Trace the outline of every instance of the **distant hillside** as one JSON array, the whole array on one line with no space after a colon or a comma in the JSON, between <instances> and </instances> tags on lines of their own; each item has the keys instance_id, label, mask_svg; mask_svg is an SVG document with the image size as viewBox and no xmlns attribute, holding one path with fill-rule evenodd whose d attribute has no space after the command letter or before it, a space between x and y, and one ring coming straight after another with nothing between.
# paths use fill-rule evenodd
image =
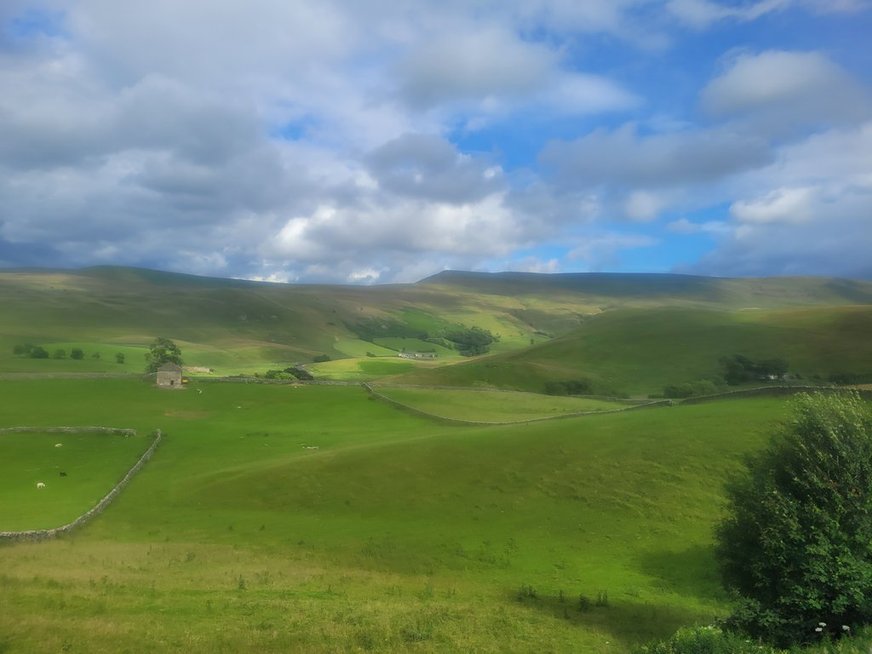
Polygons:
<instances>
[{"instance_id":1,"label":"distant hillside","mask_svg":"<svg viewBox=\"0 0 872 654\"><path fill-rule=\"evenodd\" d=\"M98 267L79 270L0 270L0 371L137 372L143 367L142 357L146 344L158 334L178 341L189 365L215 368L217 374L261 371L325 357L350 360L334 376L358 379L399 371L372 361L372 357L395 357L403 349L440 351L438 361L413 364L429 368L466 360L445 347L444 335L461 327L479 327L499 337L490 352L503 355L518 354L558 337L589 339L592 325L601 324L592 317L628 309L649 310L667 307L714 310L797 308L872 304L872 283L820 278L722 279L678 275L477 273L446 271L415 284L375 286L296 285L213 278L124 267ZM36 343L56 352L83 349L86 358L75 362L62 358L36 362L12 355L14 345ZM465 364L458 371L432 374L476 379L475 364ZM539 391L539 385L525 380L511 385ZM125 354L124 363L116 363L116 354ZM542 379L556 371L542 371Z\"/></svg>"},{"instance_id":2,"label":"distant hillside","mask_svg":"<svg viewBox=\"0 0 872 654\"><path fill-rule=\"evenodd\" d=\"M724 384L721 357L739 354L757 361L782 358L788 361L790 374L811 381L825 380L834 373L850 373L872 377L872 306L842 306L792 309L721 311L693 308L619 309L588 318L581 327L554 340L520 351L484 357L445 368L414 371L397 379L407 383L456 386L485 385L544 393L548 381L587 381L595 393L653 394L661 392L665 386L704 380Z\"/></svg>"},{"instance_id":3,"label":"distant hillside","mask_svg":"<svg viewBox=\"0 0 872 654\"><path fill-rule=\"evenodd\" d=\"M817 304L872 304L872 282L820 277L724 278L671 274L613 273L571 273L553 274L512 272L486 273L455 271L444 271L422 280L419 284L486 294L505 295L538 293L572 295L618 304L659 302L670 304L685 302L712 304L724 307L741 307L752 306L764 308Z\"/></svg>"}]
</instances>

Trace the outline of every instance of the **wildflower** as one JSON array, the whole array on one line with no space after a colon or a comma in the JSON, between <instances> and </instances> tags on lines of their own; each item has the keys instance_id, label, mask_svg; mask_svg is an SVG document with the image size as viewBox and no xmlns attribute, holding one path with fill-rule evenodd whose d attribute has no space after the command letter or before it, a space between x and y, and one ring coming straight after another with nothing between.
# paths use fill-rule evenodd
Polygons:
<instances>
[{"instance_id":1,"label":"wildflower","mask_svg":"<svg viewBox=\"0 0 872 654\"><path fill-rule=\"evenodd\" d=\"M818 633L822 632L822 626L821 628L820 626L815 628L815 632L819 632Z\"/></svg>"},{"instance_id":2,"label":"wildflower","mask_svg":"<svg viewBox=\"0 0 872 654\"><path fill-rule=\"evenodd\" d=\"M826 625L827 624L823 622L819 622L818 625L821 627L825 627Z\"/></svg>"},{"instance_id":3,"label":"wildflower","mask_svg":"<svg viewBox=\"0 0 872 654\"><path fill-rule=\"evenodd\" d=\"M847 632L851 631L850 630L850 627L847 625L842 625L842 631Z\"/></svg>"}]
</instances>

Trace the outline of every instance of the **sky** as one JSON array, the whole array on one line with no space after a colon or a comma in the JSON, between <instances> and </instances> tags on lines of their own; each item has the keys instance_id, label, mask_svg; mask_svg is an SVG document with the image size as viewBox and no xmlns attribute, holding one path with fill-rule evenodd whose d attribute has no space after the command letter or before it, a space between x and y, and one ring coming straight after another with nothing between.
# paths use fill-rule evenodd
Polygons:
<instances>
[{"instance_id":1,"label":"sky","mask_svg":"<svg viewBox=\"0 0 872 654\"><path fill-rule=\"evenodd\" d=\"M0 5L0 267L129 265L197 274L287 282L393 283L415 281L445 269L551 272L668 272L724 276L819 275L872 279L872 0L164 0L1 0Z\"/></svg>"}]
</instances>

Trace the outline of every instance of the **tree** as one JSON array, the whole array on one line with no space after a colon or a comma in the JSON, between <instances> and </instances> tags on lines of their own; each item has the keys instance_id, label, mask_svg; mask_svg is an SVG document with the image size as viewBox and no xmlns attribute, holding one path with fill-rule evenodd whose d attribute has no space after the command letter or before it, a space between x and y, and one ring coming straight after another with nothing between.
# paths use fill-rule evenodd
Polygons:
<instances>
[{"instance_id":1,"label":"tree","mask_svg":"<svg viewBox=\"0 0 872 654\"><path fill-rule=\"evenodd\" d=\"M148 363L146 370L147 373L155 372L163 365L167 363L174 363L180 366L182 365L181 351L175 343L169 339L164 337L157 337L149 347L149 351L145 356Z\"/></svg>"},{"instance_id":2,"label":"tree","mask_svg":"<svg viewBox=\"0 0 872 654\"><path fill-rule=\"evenodd\" d=\"M116 363L120 364L124 364L125 362L125 354L120 352L115 354Z\"/></svg>"},{"instance_id":3,"label":"tree","mask_svg":"<svg viewBox=\"0 0 872 654\"><path fill-rule=\"evenodd\" d=\"M740 595L740 604L729 621L754 637L761 637L781 646L811 640L815 637L872 622L872 409L855 394L833 395L798 395L792 419L762 452L748 460L748 473L728 485L728 517L717 527L717 555L725 584Z\"/></svg>"},{"instance_id":4,"label":"tree","mask_svg":"<svg viewBox=\"0 0 872 654\"><path fill-rule=\"evenodd\" d=\"M70 357L75 360L82 360L84 357L84 351L79 348L72 348L71 350Z\"/></svg>"},{"instance_id":5,"label":"tree","mask_svg":"<svg viewBox=\"0 0 872 654\"><path fill-rule=\"evenodd\" d=\"M55 350L52 356L53 359L62 359L66 358L66 351L60 348Z\"/></svg>"}]
</instances>

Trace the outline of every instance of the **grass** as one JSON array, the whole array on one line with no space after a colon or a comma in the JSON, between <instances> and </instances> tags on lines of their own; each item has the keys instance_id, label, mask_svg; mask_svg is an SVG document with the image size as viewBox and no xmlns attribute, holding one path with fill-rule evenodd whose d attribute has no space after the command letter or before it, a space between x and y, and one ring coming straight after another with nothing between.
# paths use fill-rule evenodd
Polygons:
<instances>
[{"instance_id":1,"label":"grass","mask_svg":"<svg viewBox=\"0 0 872 654\"><path fill-rule=\"evenodd\" d=\"M506 391L427 389L392 387L377 387L378 392L399 402L437 416L463 420L490 422L509 422L573 414L627 408L626 404L598 399L575 397L559 397L530 393Z\"/></svg>"},{"instance_id":2,"label":"grass","mask_svg":"<svg viewBox=\"0 0 872 654\"><path fill-rule=\"evenodd\" d=\"M186 391L166 393L132 380L27 380L1 383L0 424L80 422L128 425L144 432L159 425L167 434L153 459L105 513L73 537L52 543L4 546L0 592L0 640L8 651L192 651L546 651L625 652L639 642L667 636L681 624L710 620L726 610L711 554L711 529L721 510L720 480L737 467L742 454L757 447L785 412L782 400L752 399L498 427L449 427L397 411L353 387L291 387L196 382ZM578 611L578 595L594 599L605 590L609 604Z\"/></svg>"},{"instance_id":3,"label":"grass","mask_svg":"<svg viewBox=\"0 0 872 654\"><path fill-rule=\"evenodd\" d=\"M402 334L425 332L434 335L459 325L482 327L501 337L491 351L508 354L572 331L591 316L618 308L675 306L687 308L798 307L870 303L872 292L870 283L810 278L727 280L680 276L608 275L506 275L446 274L418 284L377 287L299 286L214 279L126 268L97 268L78 271L0 271L0 372L140 372L144 348L158 335L180 342L187 364L215 368L218 375L245 374L312 360L319 353L335 358L365 356L367 352L387 356L388 349L410 345L421 350L421 343L392 343L385 349L360 341L351 326L374 319L403 326ZM101 361L25 360L12 356L12 346L27 343L52 346L78 344L89 354L100 350ZM113 362L117 350L129 354L123 367ZM440 349L440 358L457 361L456 352Z\"/></svg>"},{"instance_id":4,"label":"grass","mask_svg":"<svg viewBox=\"0 0 872 654\"><path fill-rule=\"evenodd\" d=\"M460 356L457 351L446 347L416 338L393 337L375 338L374 343L397 352L436 352L440 358L456 358Z\"/></svg>"},{"instance_id":5,"label":"grass","mask_svg":"<svg viewBox=\"0 0 872 654\"><path fill-rule=\"evenodd\" d=\"M2 479L3 501L0 505L0 531L42 529L60 526L73 520L96 504L132 466L150 443L146 436L126 437L117 435L86 433L0 433L0 475ZM38 481L46 484L44 489L35 488Z\"/></svg>"},{"instance_id":6,"label":"grass","mask_svg":"<svg viewBox=\"0 0 872 654\"><path fill-rule=\"evenodd\" d=\"M872 373L872 343L866 335L872 331L872 307L863 306L771 310L723 311L689 308L631 309L610 311L588 319L576 331L546 343L523 350L477 359L454 366L416 371L402 378L405 383L462 386L488 384L498 387L542 392L548 380L589 379L598 393L623 392L641 396L662 392L664 386L706 379L721 381L720 357L739 353L757 360L780 357L788 360L791 372L809 381L816 376L825 379L833 372Z\"/></svg>"}]
</instances>

